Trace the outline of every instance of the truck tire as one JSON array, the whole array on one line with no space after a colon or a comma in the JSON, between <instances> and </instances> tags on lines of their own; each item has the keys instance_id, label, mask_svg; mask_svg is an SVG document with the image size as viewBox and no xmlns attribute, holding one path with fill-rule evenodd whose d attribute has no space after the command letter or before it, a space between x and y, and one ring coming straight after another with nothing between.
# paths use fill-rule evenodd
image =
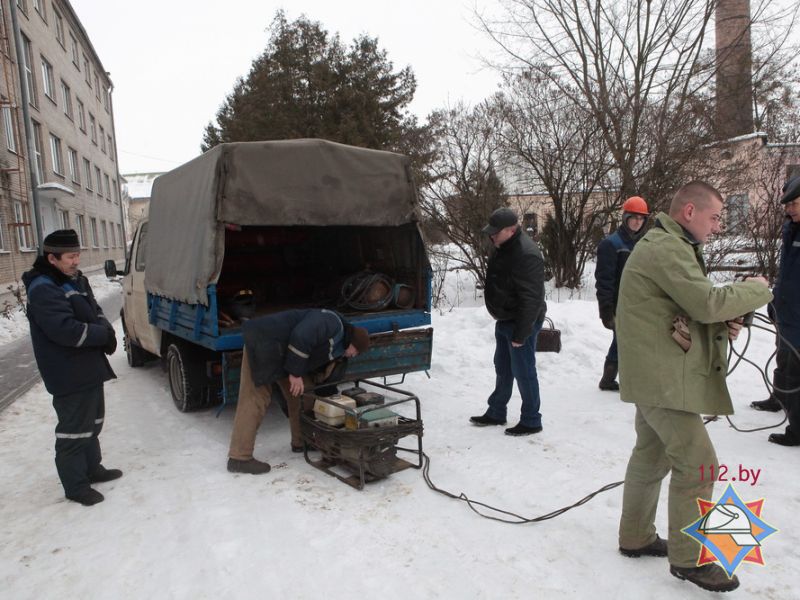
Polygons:
<instances>
[{"instance_id":1,"label":"truck tire","mask_svg":"<svg viewBox=\"0 0 800 600\"><path fill-rule=\"evenodd\" d=\"M142 348L137 344L131 340L129 336L125 332L123 342L129 366L133 368L137 368L143 366L149 357L149 353Z\"/></svg>"},{"instance_id":2,"label":"truck tire","mask_svg":"<svg viewBox=\"0 0 800 600\"><path fill-rule=\"evenodd\" d=\"M175 341L168 345L166 358L167 370L173 402L180 412L189 412L204 407L204 377L202 361L195 360L194 353L185 344Z\"/></svg>"}]
</instances>

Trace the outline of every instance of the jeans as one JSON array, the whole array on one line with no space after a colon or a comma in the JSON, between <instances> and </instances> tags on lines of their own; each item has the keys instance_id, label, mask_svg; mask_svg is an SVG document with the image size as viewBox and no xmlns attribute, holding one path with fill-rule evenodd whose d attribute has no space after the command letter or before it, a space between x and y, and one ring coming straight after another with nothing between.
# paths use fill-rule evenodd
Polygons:
<instances>
[{"instance_id":1,"label":"jeans","mask_svg":"<svg viewBox=\"0 0 800 600\"><path fill-rule=\"evenodd\" d=\"M616 331L613 329L613 338L606 357L605 359L607 362L618 363L618 352Z\"/></svg>"},{"instance_id":2,"label":"jeans","mask_svg":"<svg viewBox=\"0 0 800 600\"><path fill-rule=\"evenodd\" d=\"M515 379L522 399L520 424L529 427L541 427L539 386L535 362L536 339L542 327L543 320L534 324L532 333L521 347L513 347L511 342L514 328L514 321L497 321L495 329L496 347L494 357L496 380L495 389L489 397L487 415L498 420L506 420L507 408L513 389Z\"/></svg>"}]
</instances>

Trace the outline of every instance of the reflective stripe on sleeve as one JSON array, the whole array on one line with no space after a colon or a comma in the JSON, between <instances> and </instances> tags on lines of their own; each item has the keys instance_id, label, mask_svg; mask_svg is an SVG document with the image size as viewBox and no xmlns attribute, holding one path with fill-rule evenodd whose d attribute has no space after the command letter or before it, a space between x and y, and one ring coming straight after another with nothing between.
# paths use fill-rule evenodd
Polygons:
<instances>
[{"instance_id":1,"label":"reflective stripe on sleeve","mask_svg":"<svg viewBox=\"0 0 800 600\"><path fill-rule=\"evenodd\" d=\"M95 432L88 432L84 433L55 433L56 438L65 439L76 439L89 438L93 436Z\"/></svg>"},{"instance_id":2,"label":"reflective stripe on sleeve","mask_svg":"<svg viewBox=\"0 0 800 600\"><path fill-rule=\"evenodd\" d=\"M86 340L86 339L88 335L88 323L84 323L84 329L82 334L81 337L76 345L76 347L81 347Z\"/></svg>"},{"instance_id":3,"label":"reflective stripe on sleeve","mask_svg":"<svg viewBox=\"0 0 800 600\"><path fill-rule=\"evenodd\" d=\"M309 358L309 354L304 353L293 346L293 345L289 344L288 349L297 355L304 359L308 359Z\"/></svg>"},{"instance_id":4,"label":"reflective stripe on sleeve","mask_svg":"<svg viewBox=\"0 0 800 600\"><path fill-rule=\"evenodd\" d=\"M104 422L104 418L99 418L94 421L95 424L100 424Z\"/></svg>"}]
</instances>

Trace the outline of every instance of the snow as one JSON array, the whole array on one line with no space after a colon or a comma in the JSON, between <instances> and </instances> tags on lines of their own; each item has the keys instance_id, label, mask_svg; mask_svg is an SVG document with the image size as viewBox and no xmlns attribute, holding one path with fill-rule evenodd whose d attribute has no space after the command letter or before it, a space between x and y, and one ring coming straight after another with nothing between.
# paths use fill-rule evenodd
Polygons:
<instances>
[{"instance_id":1,"label":"snow","mask_svg":"<svg viewBox=\"0 0 800 600\"><path fill-rule=\"evenodd\" d=\"M29 324L23 309L15 299L7 299L8 307L0 315L0 346L29 334ZM121 293L120 282L110 280L103 274L97 274L87 277L98 302L111 295Z\"/></svg>"},{"instance_id":2,"label":"snow","mask_svg":"<svg viewBox=\"0 0 800 600\"><path fill-rule=\"evenodd\" d=\"M50 397L40 384L0 414L0 524L0 588L3 598L292 598L472 599L553 598L642 599L707 598L710 594L669 575L666 558L627 559L616 551L622 489L616 488L557 518L539 524L511 525L480 518L464 504L429 491L419 470L408 469L358 491L311 467L289 449L288 422L273 404L258 435L255 455L272 463L273 471L265 476L231 475L224 467L234 411L180 414L172 406L167 378L156 363L133 371L120 350L110 360L119 378L106 385L106 422L101 439L106 466L124 469L123 479L97 486L107 500L91 509L65 500L53 464L53 431L56 421ZM431 477L437 486L532 518L570 504L604 485L622 479L633 441L633 406L596 387L611 334L602 328L590 290L572 299L550 292L549 314L562 332L563 352L538 355L544 432L531 437L509 438L500 427L477 428L468 423L469 416L482 413L493 383L493 325L467 276L449 276L447 294L461 301L433 314L434 354L430 377L413 373L401 386L422 398L425 452L431 457ZM764 542L765 567L744 563L737 572L742 582L738 598L794 599L798 567L796 517L800 504L796 486L797 450L766 443L767 432L739 434L723 420L708 424L720 461L734 471L739 466L762 469L757 486L735 486L744 501L766 498L762 519L781 531ZM739 428L777 424L779 416L750 410L750 401L767 397L760 377L754 368L741 364L729 379ZM747 357L763 365L772 351L773 340L765 332L754 330ZM666 536L666 489L663 485L657 527ZM519 413L517 394L510 401L510 419ZM716 484L715 500L725 488Z\"/></svg>"}]
</instances>

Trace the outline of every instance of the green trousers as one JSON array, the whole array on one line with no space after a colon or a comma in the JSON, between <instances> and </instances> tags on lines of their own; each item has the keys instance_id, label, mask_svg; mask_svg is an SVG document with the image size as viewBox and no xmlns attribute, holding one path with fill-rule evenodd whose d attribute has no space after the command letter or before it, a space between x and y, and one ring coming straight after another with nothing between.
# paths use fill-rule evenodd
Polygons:
<instances>
[{"instance_id":1,"label":"green trousers","mask_svg":"<svg viewBox=\"0 0 800 600\"><path fill-rule=\"evenodd\" d=\"M670 472L668 515L668 554L670 564L680 567L693 567L697 565L700 547L697 542L680 531L700 517L697 499L712 500L713 482L708 476L710 465L718 469L716 454L700 415L676 410L637 405L635 419L637 439L629 461L624 482L623 503L619 532L619 546L631 549L643 547L656 539L655 518L662 479ZM701 477L700 465L706 465L702 471L706 478Z\"/></svg>"}]
</instances>

